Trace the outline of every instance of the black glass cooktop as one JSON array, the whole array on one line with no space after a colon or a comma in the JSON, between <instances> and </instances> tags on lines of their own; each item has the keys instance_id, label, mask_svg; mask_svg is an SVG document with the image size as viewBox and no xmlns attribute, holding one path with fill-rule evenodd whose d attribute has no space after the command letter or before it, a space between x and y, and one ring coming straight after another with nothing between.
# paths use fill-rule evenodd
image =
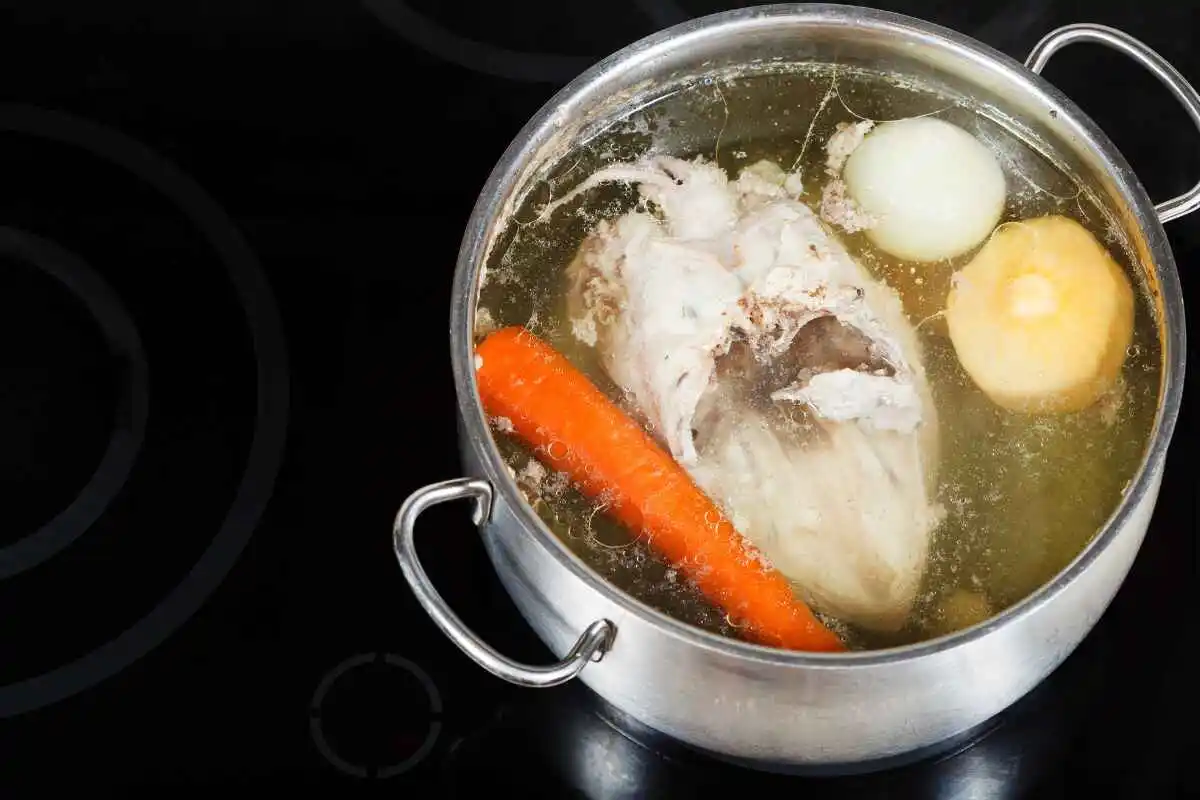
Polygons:
<instances>
[{"instance_id":1,"label":"black glass cooktop","mask_svg":"<svg viewBox=\"0 0 1200 800\"><path fill-rule=\"evenodd\" d=\"M622 725L579 685L522 690L483 673L438 632L407 590L390 549L390 521L405 495L423 484L459 475L446 329L452 269L464 224L477 193L508 141L554 90L598 58L660 27L735 5L689 0L615 0L611 3L435 3L430 0L294 0L290 3L9 0L0 27L0 425L4 523L0 532L0 789L9 796L80 786L107 796L135 786L279 787L437 797L508 791L535 796L604 798L785 793L808 797L1010 798L1087 791L1094 796L1167 797L1196 792L1196 693L1194 413L1186 403L1151 530L1126 584L1097 628L1058 672L956 754L875 775L831 779L775 777L715 763ZM1163 88L1128 62L1099 48L1076 47L1058 56L1046 73L1111 134L1156 199L1180 193L1200 175L1200 138ZM955 28L1020 58L1051 27L1084 19L1118 26L1147 42L1197 82L1200 58L1190 40L1200 16L1197 3L953 2L911 0L880 5ZM424 516L419 545L431 577L466 622L504 653L536 663L550 658L499 586L463 510L453 507ZM1167 225L1189 301L1196 295L1200 215Z\"/></svg>"}]
</instances>

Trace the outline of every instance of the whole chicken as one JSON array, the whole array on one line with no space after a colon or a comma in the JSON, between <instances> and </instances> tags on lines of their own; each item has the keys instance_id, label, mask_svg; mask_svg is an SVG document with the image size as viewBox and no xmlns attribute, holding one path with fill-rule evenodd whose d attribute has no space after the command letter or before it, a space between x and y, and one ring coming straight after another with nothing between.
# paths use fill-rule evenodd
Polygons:
<instances>
[{"instance_id":1,"label":"whole chicken","mask_svg":"<svg viewBox=\"0 0 1200 800\"><path fill-rule=\"evenodd\" d=\"M869 629L894 630L902 625L917 594L939 512L936 505L937 421L916 336L895 293L859 266L807 206L797 200L799 178L766 161L745 169L732 182L716 164L653 156L635 164L612 166L593 174L571 196L605 181L636 182L643 207L601 224L586 238L569 269L568 311L575 337L597 348L606 372L628 395L654 434L736 525L794 584L799 595L817 611Z\"/></svg>"}]
</instances>

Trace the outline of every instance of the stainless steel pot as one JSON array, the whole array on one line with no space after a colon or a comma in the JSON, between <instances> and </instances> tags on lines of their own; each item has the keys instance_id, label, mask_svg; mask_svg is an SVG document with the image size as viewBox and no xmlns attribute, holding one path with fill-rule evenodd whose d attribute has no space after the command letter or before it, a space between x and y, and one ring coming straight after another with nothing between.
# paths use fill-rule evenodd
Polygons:
<instances>
[{"instance_id":1,"label":"stainless steel pot","mask_svg":"<svg viewBox=\"0 0 1200 800\"><path fill-rule=\"evenodd\" d=\"M523 129L492 173L470 220L457 263L451 319L452 359L459 405L460 449L469 477L432 485L410 495L397 516L393 541L402 572L433 621L472 659L504 680L531 687L552 686L577 677L620 712L694 747L762 767L852 764L902 755L955 737L993 717L1033 688L1061 663L1095 624L1124 580L1143 539L1157 498L1165 457L1180 407L1185 365L1184 309L1177 271L1161 224L1200 208L1200 186L1155 207L1113 144L1077 107L1037 75L1055 52L1070 43L1091 42L1116 48L1155 74L1174 94L1200 128L1200 95L1160 56L1126 34L1093 24L1070 25L1046 36L1022 64L955 32L895 14L847 6L783 5L745 9L697 19L648 37L604 60L565 87ZM1122 226L1155 297L1164 351L1161 393L1152 442L1119 508L1085 550L1053 580L1022 602L980 625L937 640L897 649L829 655L779 651L723 638L680 623L636 601L597 576L548 531L525 503L492 442L475 390L471 332L480 269L509 214L548 159L658 82L774 55L791 60L858 61L937 81L1005 112L1092 185ZM432 586L417 559L413 538L416 519L432 504L471 499L488 555L524 618L561 661L543 667L516 663L495 651L461 623Z\"/></svg>"}]
</instances>

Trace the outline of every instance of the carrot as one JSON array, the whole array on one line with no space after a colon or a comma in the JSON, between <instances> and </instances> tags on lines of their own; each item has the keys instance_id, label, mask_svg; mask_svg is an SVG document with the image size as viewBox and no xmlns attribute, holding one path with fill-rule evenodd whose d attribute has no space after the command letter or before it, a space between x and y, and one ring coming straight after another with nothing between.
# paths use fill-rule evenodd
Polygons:
<instances>
[{"instance_id":1,"label":"carrot","mask_svg":"<svg viewBox=\"0 0 1200 800\"><path fill-rule=\"evenodd\" d=\"M844 644L796 597L784 575L764 564L756 549L740 535L726 517L667 452L556 351L522 327L510 327L491 333L476 349L476 377L482 403L489 416L511 421L512 433L535 451L539 459L557 471L565 473L587 498L604 504L610 513L695 582L706 597L737 620L760 643L798 650L825 651L844 650Z\"/></svg>"}]
</instances>

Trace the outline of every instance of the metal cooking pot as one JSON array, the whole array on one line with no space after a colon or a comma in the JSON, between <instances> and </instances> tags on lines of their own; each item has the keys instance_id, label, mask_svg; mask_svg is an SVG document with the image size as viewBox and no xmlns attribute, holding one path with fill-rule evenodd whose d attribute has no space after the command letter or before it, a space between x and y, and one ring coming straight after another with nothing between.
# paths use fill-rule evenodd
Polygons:
<instances>
[{"instance_id":1,"label":"metal cooking pot","mask_svg":"<svg viewBox=\"0 0 1200 800\"><path fill-rule=\"evenodd\" d=\"M623 715L703 751L765 769L860 764L909 754L956 738L986 722L1028 692L1058 666L1093 627L1122 583L1147 531L1181 401L1185 363L1184 311L1179 276L1161 224L1200 208L1200 186L1155 207L1115 146L1073 103L1038 76L1054 52L1073 42L1092 42L1118 49L1155 74L1174 94L1200 128L1200 95L1160 56L1126 34L1099 25L1079 24L1053 31L1038 44L1023 65L966 36L901 15L848 6L780 5L744 9L697 19L650 36L605 59L566 86L525 126L494 169L471 216L458 258L451 313L452 360L459 407L460 451L469 477L428 486L410 495L396 518L393 543L403 573L422 606L451 640L489 672L515 684L546 688L577 677ZM675 78L776 56L798 61L855 61L934 81L1004 112L1090 185L1118 220L1154 297L1163 349L1163 371L1156 421L1143 462L1117 510L1077 559L1031 596L982 624L932 641L888 650L834 654L787 652L732 640L694 628L647 607L600 578L546 528L520 495L491 438L475 388L472 332L480 268L514 209L547 161L646 93ZM517 663L501 655L464 626L432 586L418 561L413 541L415 520L432 504L471 499L488 555L523 616L561 661L541 667Z\"/></svg>"}]
</instances>

